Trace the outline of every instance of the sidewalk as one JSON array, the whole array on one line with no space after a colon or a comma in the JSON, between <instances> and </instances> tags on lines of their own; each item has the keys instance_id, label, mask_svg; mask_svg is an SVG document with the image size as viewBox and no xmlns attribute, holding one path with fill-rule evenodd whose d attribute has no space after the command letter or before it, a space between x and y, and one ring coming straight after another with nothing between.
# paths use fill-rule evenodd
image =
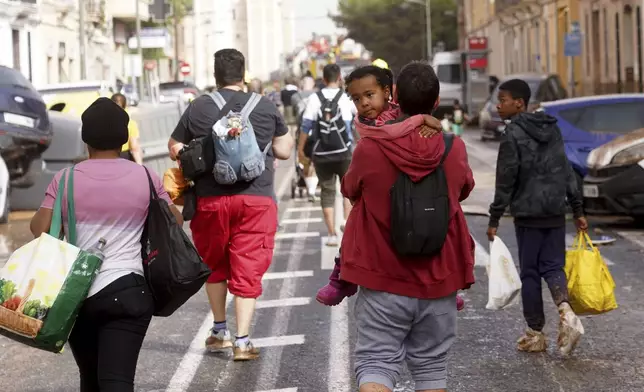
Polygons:
<instances>
[{"instance_id":1,"label":"sidewalk","mask_svg":"<svg viewBox=\"0 0 644 392\"><path fill-rule=\"evenodd\" d=\"M475 187L467 199L461 203L464 213L471 215L488 215L489 206L493 200L495 185L495 175L496 149L491 145L484 145L476 139L477 132L473 131L468 132L466 131L462 139L466 145L469 164L473 172L475 183Z\"/></svg>"}]
</instances>

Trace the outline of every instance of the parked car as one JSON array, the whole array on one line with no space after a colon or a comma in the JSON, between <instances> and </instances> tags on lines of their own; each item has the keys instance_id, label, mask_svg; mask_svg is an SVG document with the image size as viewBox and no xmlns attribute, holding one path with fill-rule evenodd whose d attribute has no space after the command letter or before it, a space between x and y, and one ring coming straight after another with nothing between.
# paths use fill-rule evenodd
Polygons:
<instances>
[{"instance_id":1,"label":"parked car","mask_svg":"<svg viewBox=\"0 0 644 392\"><path fill-rule=\"evenodd\" d=\"M159 84L160 98L160 103L175 102L181 100L185 103L189 103L201 94L200 90L192 83L185 81L180 81L178 82L167 82Z\"/></svg>"},{"instance_id":2,"label":"parked car","mask_svg":"<svg viewBox=\"0 0 644 392\"><path fill-rule=\"evenodd\" d=\"M44 85L37 88L49 110L70 114L79 118L86 108L99 97L111 97L114 91L113 87L106 81L82 81L80 82L74 82Z\"/></svg>"},{"instance_id":3,"label":"parked car","mask_svg":"<svg viewBox=\"0 0 644 392\"><path fill-rule=\"evenodd\" d=\"M0 155L7 167L12 187L21 187L30 186L31 182L28 173L32 162L41 156L50 144L52 139L52 131L49 117L45 102L41 96L27 79L18 71L8 67L0 66Z\"/></svg>"},{"instance_id":4,"label":"parked car","mask_svg":"<svg viewBox=\"0 0 644 392\"><path fill-rule=\"evenodd\" d=\"M584 176L582 189L586 211L590 214L628 215L644 219L644 109L644 94L623 94L575 99L566 107L559 110L560 126L566 142L567 156L580 176Z\"/></svg>"},{"instance_id":5,"label":"parked car","mask_svg":"<svg viewBox=\"0 0 644 392\"><path fill-rule=\"evenodd\" d=\"M567 98L567 93L558 75L553 74L551 75L544 74L531 73L527 74L518 74L507 76L497 84L489 99L479 114L479 123L481 130L481 140L485 141L490 140L498 140L502 134L505 128L505 124L500 118L496 107L498 103L498 87L505 81L513 79L521 79L527 82L530 87L532 94L529 104L528 111L533 111L539 107L542 103L554 101Z\"/></svg>"}]
</instances>

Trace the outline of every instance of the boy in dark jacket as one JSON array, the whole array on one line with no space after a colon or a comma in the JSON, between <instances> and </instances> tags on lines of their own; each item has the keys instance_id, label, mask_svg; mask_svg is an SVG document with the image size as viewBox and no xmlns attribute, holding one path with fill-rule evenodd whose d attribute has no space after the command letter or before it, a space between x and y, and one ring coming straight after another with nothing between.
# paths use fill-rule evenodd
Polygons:
<instances>
[{"instance_id":1,"label":"boy in dark jacket","mask_svg":"<svg viewBox=\"0 0 644 392\"><path fill-rule=\"evenodd\" d=\"M501 217L509 205L514 221L519 250L519 258L521 271L523 312L528 328L525 335L518 340L519 351L537 352L546 351L547 343L542 330L545 324L541 287L541 278L547 283L560 315L558 346L561 353L565 355L571 353L584 331L579 319L572 310L568 302L567 280L564 272L567 199L572 207L577 229L584 232L587 228L587 222L583 215L582 201L574 174L565 154L563 140L555 118L542 112L525 113L531 93L527 83L517 78L503 83L499 88L497 108L500 116L508 123L505 136L499 148L496 172L496 186L494 200L490 207L490 219L487 234L490 241L494 240Z\"/></svg>"}]
</instances>

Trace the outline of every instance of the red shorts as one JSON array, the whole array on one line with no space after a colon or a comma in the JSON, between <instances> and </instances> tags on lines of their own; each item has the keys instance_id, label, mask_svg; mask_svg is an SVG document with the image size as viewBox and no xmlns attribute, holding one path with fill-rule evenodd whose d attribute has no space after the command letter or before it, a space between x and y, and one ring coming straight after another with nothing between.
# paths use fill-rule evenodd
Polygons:
<instances>
[{"instance_id":1,"label":"red shorts","mask_svg":"<svg viewBox=\"0 0 644 392\"><path fill-rule=\"evenodd\" d=\"M232 196L199 197L197 204L197 209L190 225L195 246L205 262L213 271L207 283L216 283L228 281L228 288L231 294L245 298L258 298L262 292L262 278L270 266L273 255L277 225L277 205L270 196L236 195Z\"/></svg>"}]
</instances>

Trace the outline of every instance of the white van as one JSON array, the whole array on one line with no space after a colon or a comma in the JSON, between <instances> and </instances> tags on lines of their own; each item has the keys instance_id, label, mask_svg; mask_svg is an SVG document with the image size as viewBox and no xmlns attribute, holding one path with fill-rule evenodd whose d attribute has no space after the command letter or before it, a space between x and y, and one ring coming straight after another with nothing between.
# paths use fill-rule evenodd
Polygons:
<instances>
[{"instance_id":1,"label":"white van","mask_svg":"<svg viewBox=\"0 0 644 392\"><path fill-rule=\"evenodd\" d=\"M462 107L466 106L463 97L462 63L461 52L457 51L451 52L438 52L434 54L432 65L440 83L440 101L439 106L434 113L436 117L441 118L446 114L451 114L453 109L454 101L459 100Z\"/></svg>"}]
</instances>

